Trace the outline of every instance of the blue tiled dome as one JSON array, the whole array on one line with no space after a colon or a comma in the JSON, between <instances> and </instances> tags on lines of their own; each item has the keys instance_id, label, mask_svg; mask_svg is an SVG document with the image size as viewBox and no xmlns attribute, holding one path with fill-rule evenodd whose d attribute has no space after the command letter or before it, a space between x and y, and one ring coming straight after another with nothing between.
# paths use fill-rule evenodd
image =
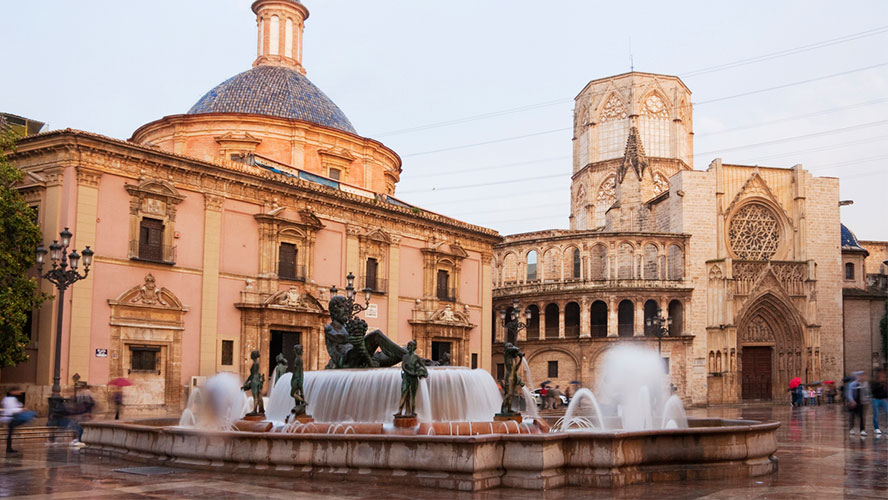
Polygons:
<instances>
[{"instance_id":1,"label":"blue tiled dome","mask_svg":"<svg viewBox=\"0 0 888 500\"><path fill-rule=\"evenodd\" d=\"M863 250L853 232L843 224L841 224L841 245L843 249L859 249Z\"/></svg>"},{"instance_id":2,"label":"blue tiled dome","mask_svg":"<svg viewBox=\"0 0 888 500\"><path fill-rule=\"evenodd\" d=\"M209 91L189 110L187 114L216 113L247 113L265 115L306 121L352 133L356 133L351 123L341 110L316 86L298 71L283 66L260 65L230 78Z\"/></svg>"}]
</instances>

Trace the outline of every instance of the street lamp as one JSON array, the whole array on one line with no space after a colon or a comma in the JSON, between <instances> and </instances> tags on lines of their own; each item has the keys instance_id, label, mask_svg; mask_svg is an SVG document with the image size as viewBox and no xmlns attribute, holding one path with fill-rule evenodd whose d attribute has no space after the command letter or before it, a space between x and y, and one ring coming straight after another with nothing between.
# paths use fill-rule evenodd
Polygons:
<instances>
[{"instance_id":1,"label":"street lamp","mask_svg":"<svg viewBox=\"0 0 888 500\"><path fill-rule=\"evenodd\" d=\"M55 285L58 290L57 319L54 369L52 393L49 399L50 415L58 415L62 405L60 382L60 370L62 335L64 299L65 290L74 283L87 277L95 252L87 245L80 254L73 248L70 254L66 254L73 235L66 226L59 234L61 239L53 241L48 250L40 244L35 250L35 258L39 275ZM53 268L43 274L42 269L48 252ZM81 258L83 263L83 274L78 273Z\"/></svg>"},{"instance_id":2,"label":"street lamp","mask_svg":"<svg viewBox=\"0 0 888 500\"><path fill-rule=\"evenodd\" d=\"M507 315L506 309L502 309L499 311L502 324L506 330L506 342L517 345L517 340L518 332L523 329L526 329L526 324L518 321L520 312L518 300L517 298L513 300L511 312ZM527 321L530 321L532 314L531 310L529 307L525 309L525 316Z\"/></svg>"},{"instance_id":3,"label":"street lamp","mask_svg":"<svg viewBox=\"0 0 888 500\"><path fill-rule=\"evenodd\" d=\"M363 306L355 302L356 294L356 290L354 286L354 282L355 276L350 271L347 277L346 298L348 302L351 313L351 317L355 317L359 313L366 310L369 306L370 303L372 288L366 287L362 290L364 294L365 302ZM331 294L334 296L338 294L338 290L335 285L330 290Z\"/></svg>"},{"instance_id":4,"label":"street lamp","mask_svg":"<svg viewBox=\"0 0 888 500\"><path fill-rule=\"evenodd\" d=\"M662 309L658 307L655 316L647 318L645 321L646 326L653 329L654 334L658 337L658 353L661 354L661 349L662 337L669 334L669 327L671 327L673 321L671 317L667 319L662 316Z\"/></svg>"}]
</instances>

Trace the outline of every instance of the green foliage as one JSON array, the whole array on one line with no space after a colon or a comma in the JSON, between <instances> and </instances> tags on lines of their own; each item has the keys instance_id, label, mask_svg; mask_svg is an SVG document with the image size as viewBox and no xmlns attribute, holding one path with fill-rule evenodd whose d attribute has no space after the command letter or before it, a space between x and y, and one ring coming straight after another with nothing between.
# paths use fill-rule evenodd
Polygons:
<instances>
[{"instance_id":1,"label":"green foliage","mask_svg":"<svg viewBox=\"0 0 888 500\"><path fill-rule=\"evenodd\" d=\"M0 310L0 367L13 366L27 359L26 348L30 341L23 331L28 312L36 308L46 297L37 293L36 281L28 276L28 272L34 265L34 250L41 242L41 232L34 219L32 210L14 187L23 177L23 172L8 161L7 154L15 149L15 138L10 132L0 129L0 236Z\"/></svg>"}]
</instances>

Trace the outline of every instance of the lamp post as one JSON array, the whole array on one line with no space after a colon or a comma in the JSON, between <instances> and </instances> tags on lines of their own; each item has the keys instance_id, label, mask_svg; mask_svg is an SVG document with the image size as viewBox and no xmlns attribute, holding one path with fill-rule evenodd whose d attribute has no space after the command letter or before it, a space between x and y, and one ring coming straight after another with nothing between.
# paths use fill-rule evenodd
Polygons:
<instances>
[{"instance_id":1,"label":"lamp post","mask_svg":"<svg viewBox=\"0 0 888 500\"><path fill-rule=\"evenodd\" d=\"M41 245L34 249L38 272L41 276L55 285L58 291L57 320L54 368L52 391L49 401L50 416L57 415L62 403L60 381L60 370L64 300L65 290L74 283L87 277L95 252L87 245L83 250L81 255L74 249L67 255L68 246L73 235L66 226L60 233L60 239L53 241L48 250ZM48 252L52 263L52 269L43 274L42 269ZM83 260L83 275L78 272L81 256Z\"/></svg>"},{"instance_id":2,"label":"lamp post","mask_svg":"<svg viewBox=\"0 0 888 500\"><path fill-rule=\"evenodd\" d=\"M500 315L502 324L506 330L506 342L517 345L517 340L518 332L523 329L526 329L526 324L519 321L519 306L518 299L514 299L511 313L507 315L506 309L500 309ZM527 321L529 322L532 315L531 309L529 307L525 309L525 316Z\"/></svg>"},{"instance_id":3,"label":"lamp post","mask_svg":"<svg viewBox=\"0 0 888 500\"><path fill-rule=\"evenodd\" d=\"M658 339L658 354L661 354L662 337L669 334L669 328L672 324L672 318L664 318L662 315L662 309L658 307L656 312L656 316L647 318L645 321L646 326L653 328L654 332Z\"/></svg>"},{"instance_id":4,"label":"lamp post","mask_svg":"<svg viewBox=\"0 0 888 500\"><path fill-rule=\"evenodd\" d=\"M354 282L355 276L350 271L346 278L347 280L346 295L351 313L351 317L355 317L359 313L366 310L369 307L372 289L366 287L363 289L365 301L364 306L355 302L356 295L356 291L354 287ZM331 294L335 296L338 294L338 290L335 285L330 290Z\"/></svg>"}]
</instances>

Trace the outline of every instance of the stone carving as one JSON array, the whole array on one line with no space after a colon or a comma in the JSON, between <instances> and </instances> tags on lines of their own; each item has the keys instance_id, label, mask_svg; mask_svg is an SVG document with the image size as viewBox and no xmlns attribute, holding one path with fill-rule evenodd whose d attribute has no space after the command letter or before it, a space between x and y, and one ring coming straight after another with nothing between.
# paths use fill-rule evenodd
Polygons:
<instances>
[{"instance_id":1,"label":"stone carving","mask_svg":"<svg viewBox=\"0 0 888 500\"><path fill-rule=\"evenodd\" d=\"M133 303L140 303L147 305L154 305L158 304L164 306L168 306L168 303L164 301L156 286L155 279L151 273L150 273L145 276L145 282L139 290L139 294L130 301Z\"/></svg>"},{"instance_id":2,"label":"stone carving","mask_svg":"<svg viewBox=\"0 0 888 500\"><path fill-rule=\"evenodd\" d=\"M299 307L303 304L301 295L298 290L295 286L291 286L286 292L278 298L278 304L283 305L287 307Z\"/></svg>"},{"instance_id":3,"label":"stone carving","mask_svg":"<svg viewBox=\"0 0 888 500\"><path fill-rule=\"evenodd\" d=\"M291 286L286 290L280 291L271 296L266 299L265 304L270 306L297 309L306 309L319 312L323 310L321 303L310 294L302 292L295 286ZM323 295L323 288L319 292Z\"/></svg>"},{"instance_id":4,"label":"stone carving","mask_svg":"<svg viewBox=\"0 0 888 500\"><path fill-rule=\"evenodd\" d=\"M777 251L780 241L780 233L777 219L769 209L759 203L751 203L739 209L730 222L728 234L731 248L737 257L741 259L762 261L770 259Z\"/></svg>"},{"instance_id":5,"label":"stone carving","mask_svg":"<svg viewBox=\"0 0 888 500\"><path fill-rule=\"evenodd\" d=\"M661 172L656 172L653 177L653 190L655 194L659 194L669 189L669 183L667 178Z\"/></svg>"},{"instance_id":6,"label":"stone carving","mask_svg":"<svg viewBox=\"0 0 888 500\"><path fill-rule=\"evenodd\" d=\"M407 345L407 352L401 360L402 368L402 376L401 395L398 414L395 416L402 417L416 417L416 393L419 385L420 379L428 377L428 371L421 357L415 354L416 346L415 340L410 340Z\"/></svg>"},{"instance_id":7,"label":"stone carving","mask_svg":"<svg viewBox=\"0 0 888 500\"><path fill-rule=\"evenodd\" d=\"M640 135L637 127L632 126L629 131L622 163L617 169L617 181L622 183L627 173L631 170L635 173L640 182L643 178L645 169L648 169L648 162Z\"/></svg>"},{"instance_id":8,"label":"stone carving","mask_svg":"<svg viewBox=\"0 0 888 500\"><path fill-rule=\"evenodd\" d=\"M764 319L760 316L756 316L745 329L741 335L741 343L760 343L775 342L775 337L770 327Z\"/></svg>"},{"instance_id":9,"label":"stone carving","mask_svg":"<svg viewBox=\"0 0 888 500\"><path fill-rule=\"evenodd\" d=\"M714 265L710 268L709 277L711 279L721 279L724 277L722 269L718 265Z\"/></svg>"},{"instance_id":10,"label":"stone carving","mask_svg":"<svg viewBox=\"0 0 888 500\"><path fill-rule=\"evenodd\" d=\"M600 119L602 122L607 121L627 118L627 113L623 103L616 94L611 94L608 99L601 112Z\"/></svg>"},{"instance_id":11,"label":"stone carving","mask_svg":"<svg viewBox=\"0 0 888 500\"><path fill-rule=\"evenodd\" d=\"M647 96L644 102L642 113L647 116L663 119L668 119L669 116L667 108L663 101L658 94L652 93Z\"/></svg>"},{"instance_id":12,"label":"stone carving","mask_svg":"<svg viewBox=\"0 0 888 500\"><path fill-rule=\"evenodd\" d=\"M260 372L260 368L258 360L260 355L258 350L252 350L251 355L252 363L249 376L242 387L243 391L250 391L254 401L253 410L246 416L253 416L264 415L264 403L262 397L262 390L265 380L265 375Z\"/></svg>"},{"instance_id":13,"label":"stone carving","mask_svg":"<svg viewBox=\"0 0 888 500\"><path fill-rule=\"evenodd\" d=\"M442 309L440 309L433 314L430 319L432 321L469 325L470 321L467 314L459 311L454 311L451 305L449 304Z\"/></svg>"},{"instance_id":14,"label":"stone carving","mask_svg":"<svg viewBox=\"0 0 888 500\"><path fill-rule=\"evenodd\" d=\"M605 206L605 209L611 207L616 200L615 190L616 186L616 181L615 176L610 176L604 180L601 185L598 192L597 201Z\"/></svg>"}]
</instances>

